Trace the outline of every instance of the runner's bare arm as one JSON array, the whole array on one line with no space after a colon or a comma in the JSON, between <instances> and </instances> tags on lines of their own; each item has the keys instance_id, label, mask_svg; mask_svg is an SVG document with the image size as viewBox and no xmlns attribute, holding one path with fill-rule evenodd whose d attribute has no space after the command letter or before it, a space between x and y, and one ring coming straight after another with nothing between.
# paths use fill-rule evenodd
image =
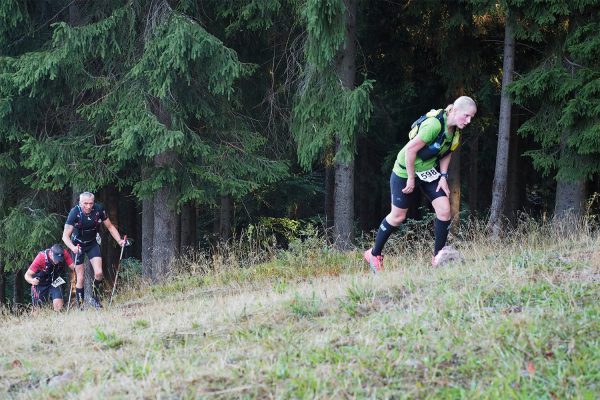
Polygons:
<instances>
[{"instance_id":1,"label":"runner's bare arm","mask_svg":"<svg viewBox=\"0 0 600 400\"><path fill-rule=\"evenodd\" d=\"M120 234L117 229L112 223L109 218L106 218L103 222L105 227L107 228L113 238L120 246L124 246L124 240L122 239L121 238Z\"/></svg>"},{"instance_id":2,"label":"runner's bare arm","mask_svg":"<svg viewBox=\"0 0 600 400\"><path fill-rule=\"evenodd\" d=\"M74 226L73 225L65 224L63 232L62 239L65 244L73 253L77 253L78 252L78 248L73 243L70 238L72 233L73 233Z\"/></svg>"},{"instance_id":3,"label":"runner's bare arm","mask_svg":"<svg viewBox=\"0 0 600 400\"><path fill-rule=\"evenodd\" d=\"M448 173L448 170L452 154L453 153L449 153L449 154L439 161L439 172L444 173ZM436 191L443 190L446 194L446 196L450 197L450 192L447 180L443 176L439 181Z\"/></svg>"},{"instance_id":4,"label":"runner's bare arm","mask_svg":"<svg viewBox=\"0 0 600 400\"><path fill-rule=\"evenodd\" d=\"M39 279L33 277L34 272L30 269L28 269L25 274L24 277L27 282L34 286L39 284Z\"/></svg>"},{"instance_id":5,"label":"runner's bare arm","mask_svg":"<svg viewBox=\"0 0 600 400\"><path fill-rule=\"evenodd\" d=\"M418 135L408 142L406 149L405 163L406 167L407 174L409 179L415 177L415 170L414 166L418 151L423 148L426 144Z\"/></svg>"}]
</instances>

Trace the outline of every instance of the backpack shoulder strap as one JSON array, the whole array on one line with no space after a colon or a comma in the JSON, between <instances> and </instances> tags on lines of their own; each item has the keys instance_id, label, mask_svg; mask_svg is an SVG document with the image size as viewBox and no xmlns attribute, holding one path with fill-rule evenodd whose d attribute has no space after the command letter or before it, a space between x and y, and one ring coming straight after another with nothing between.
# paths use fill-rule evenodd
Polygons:
<instances>
[{"instance_id":1,"label":"backpack shoulder strap","mask_svg":"<svg viewBox=\"0 0 600 400\"><path fill-rule=\"evenodd\" d=\"M432 110L425 115L423 121L428 118L433 118L437 119L440 123L440 131L435 139L426 145L431 145L435 143L439 144L441 146L444 140L445 134L445 122L444 117L445 109L439 110ZM437 111L434 115L433 113Z\"/></svg>"},{"instance_id":2,"label":"backpack shoulder strap","mask_svg":"<svg viewBox=\"0 0 600 400\"><path fill-rule=\"evenodd\" d=\"M100 209L95 204L94 207L94 212L95 210L94 217L94 224L97 228L99 226L101 222L100 219Z\"/></svg>"},{"instance_id":3,"label":"backpack shoulder strap","mask_svg":"<svg viewBox=\"0 0 600 400\"><path fill-rule=\"evenodd\" d=\"M442 109L435 115L435 118L439 121L441 126L440 131L435 141L441 144L443 142L445 134L445 122L444 115L445 111L446 110Z\"/></svg>"},{"instance_id":4,"label":"backpack shoulder strap","mask_svg":"<svg viewBox=\"0 0 600 400\"><path fill-rule=\"evenodd\" d=\"M442 133L444 131L443 126L444 128L444 120L443 116L445 110L441 109L440 110L432 109L425 114L421 116L411 124L411 129L409 132L409 139L413 139L418 133L421 125L424 121L430 118L434 118L434 117L440 121L442 129L441 128Z\"/></svg>"},{"instance_id":5,"label":"backpack shoulder strap","mask_svg":"<svg viewBox=\"0 0 600 400\"><path fill-rule=\"evenodd\" d=\"M77 224L79 229L83 228L82 227L83 213L81 208L79 204L77 204L76 207L78 212L77 213L77 217L78 219L76 223Z\"/></svg>"},{"instance_id":6,"label":"backpack shoulder strap","mask_svg":"<svg viewBox=\"0 0 600 400\"><path fill-rule=\"evenodd\" d=\"M443 158L450 153L455 151L458 147L460 144L460 140L461 132L457 130L454 134L454 136L449 148L441 154L439 155L439 159Z\"/></svg>"}]
</instances>

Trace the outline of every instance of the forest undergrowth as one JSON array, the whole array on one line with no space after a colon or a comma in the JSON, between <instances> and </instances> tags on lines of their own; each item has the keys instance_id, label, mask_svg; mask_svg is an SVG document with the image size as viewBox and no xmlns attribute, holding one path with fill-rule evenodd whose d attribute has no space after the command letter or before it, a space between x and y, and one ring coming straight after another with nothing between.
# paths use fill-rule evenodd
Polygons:
<instances>
[{"instance_id":1,"label":"forest undergrowth","mask_svg":"<svg viewBox=\"0 0 600 400\"><path fill-rule=\"evenodd\" d=\"M464 223L449 242L463 253L465 261L434 269L430 266L431 236L427 224L411 223L386 245L385 272L374 276L368 271L360 251L373 237L362 238L356 252L338 252L318 232L310 227L289 241L286 250L277 250L267 235L248 235L220 247L210 256L190 253L176 261L173 274L161 285L149 285L136 276L126 274L112 305L98 311L90 309L56 313L48 309L16 316L8 313L0 317L0 397L20 399L171 398L185 399L272 398L572 398L591 399L600 397L600 241L595 222L581 222L576 229L525 219L496 241L490 239L483 223Z\"/></svg>"}]
</instances>

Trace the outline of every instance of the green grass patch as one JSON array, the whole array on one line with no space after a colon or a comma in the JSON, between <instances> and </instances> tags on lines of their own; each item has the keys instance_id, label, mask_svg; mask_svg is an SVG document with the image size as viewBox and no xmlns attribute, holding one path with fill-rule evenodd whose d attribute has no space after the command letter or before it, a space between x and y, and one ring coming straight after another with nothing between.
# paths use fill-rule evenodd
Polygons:
<instances>
[{"instance_id":1,"label":"green grass patch","mask_svg":"<svg viewBox=\"0 0 600 400\"><path fill-rule=\"evenodd\" d=\"M104 331L98 327L96 327L93 337L95 341L101 344L103 348L108 349L116 349L122 346L126 342L122 339L117 337L116 333L108 333Z\"/></svg>"},{"instance_id":2,"label":"green grass patch","mask_svg":"<svg viewBox=\"0 0 600 400\"><path fill-rule=\"evenodd\" d=\"M296 293L294 297L287 305L287 306L293 316L300 318L312 318L321 315L320 307L321 301L316 295L313 291L312 296L308 297L303 297Z\"/></svg>"}]
</instances>

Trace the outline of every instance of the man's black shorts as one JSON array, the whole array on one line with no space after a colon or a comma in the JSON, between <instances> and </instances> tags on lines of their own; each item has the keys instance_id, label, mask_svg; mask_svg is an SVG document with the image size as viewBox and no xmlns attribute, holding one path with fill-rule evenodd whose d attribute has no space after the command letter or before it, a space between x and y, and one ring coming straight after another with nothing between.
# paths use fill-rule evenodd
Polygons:
<instances>
[{"instance_id":1,"label":"man's black shorts","mask_svg":"<svg viewBox=\"0 0 600 400\"><path fill-rule=\"evenodd\" d=\"M81 250L77 255L76 253L74 261L75 265L79 265L84 263L84 258L86 254L89 260L96 257L101 257L100 247L96 241L89 244L81 245Z\"/></svg>"}]
</instances>

